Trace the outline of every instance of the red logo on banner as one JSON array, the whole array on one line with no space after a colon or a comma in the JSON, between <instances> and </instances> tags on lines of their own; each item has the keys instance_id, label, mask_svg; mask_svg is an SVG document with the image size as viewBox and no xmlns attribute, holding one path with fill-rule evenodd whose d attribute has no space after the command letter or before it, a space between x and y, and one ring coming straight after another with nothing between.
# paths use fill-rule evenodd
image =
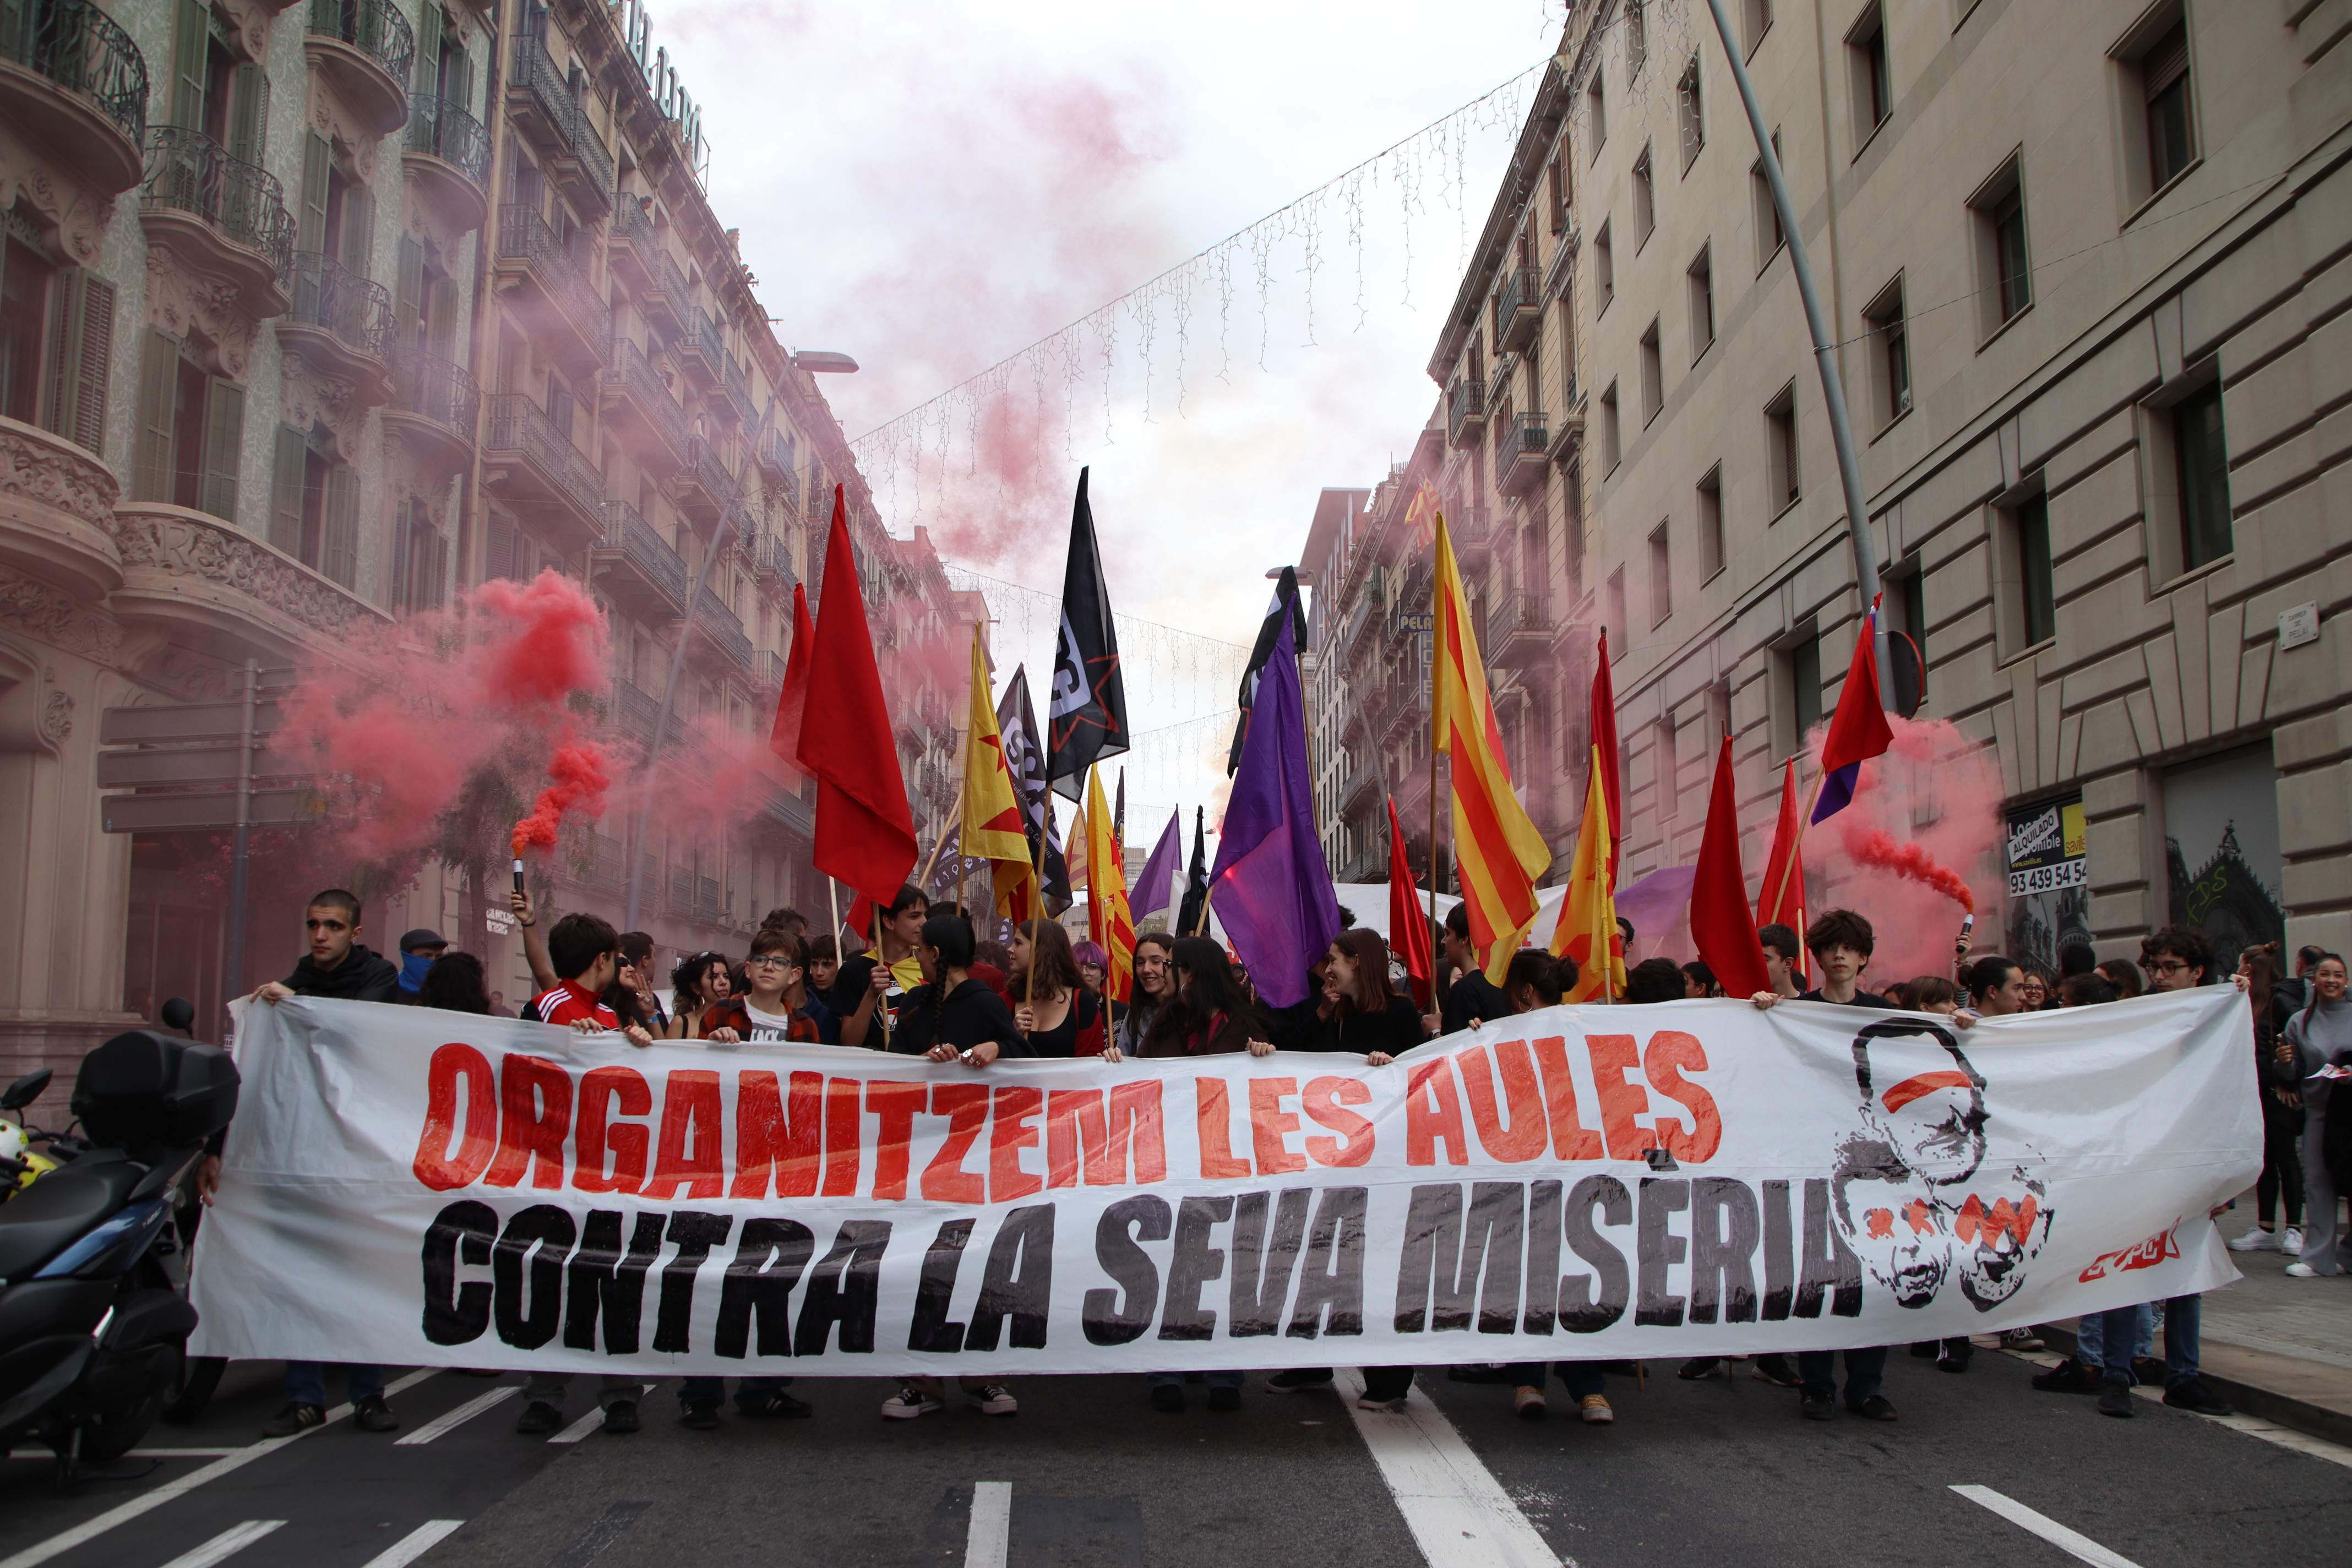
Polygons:
<instances>
[{"instance_id":1,"label":"red logo on banner","mask_svg":"<svg viewBox=\"0 0 2352 1568\"><path fill-rule=\"evenodd\" d=\"M2106 1277L2110 1272L2118 1273L2147 1268L2180 1256L2176 1240L2179 1219L2176 1219L2173 1226L2126 1249L2101 1255L2078 1276L2081 1282L2089 1282Z\"/></svg>"}]
</instances>

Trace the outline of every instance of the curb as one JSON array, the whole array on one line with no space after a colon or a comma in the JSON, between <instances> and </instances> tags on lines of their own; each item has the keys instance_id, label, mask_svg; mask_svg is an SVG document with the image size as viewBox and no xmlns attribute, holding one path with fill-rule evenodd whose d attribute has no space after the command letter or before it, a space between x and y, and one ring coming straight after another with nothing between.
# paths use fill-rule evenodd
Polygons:
<instances>
[{"instance_id":1,"label":"curb","mask_svg":"<svg viewBox=\"0 0 2352 1568\"><path fill-rule=\"evenodd\" d=\"M2200 1376L2242 1414L2352 1447L2352 1415L2321 1406L2271 1389L2200 1369ZM2075 1350L2075 1335L2071 1329L2043 1324L2033 1331L2052 1348L2071 1356Z\"/></svg>"}]
</instances>

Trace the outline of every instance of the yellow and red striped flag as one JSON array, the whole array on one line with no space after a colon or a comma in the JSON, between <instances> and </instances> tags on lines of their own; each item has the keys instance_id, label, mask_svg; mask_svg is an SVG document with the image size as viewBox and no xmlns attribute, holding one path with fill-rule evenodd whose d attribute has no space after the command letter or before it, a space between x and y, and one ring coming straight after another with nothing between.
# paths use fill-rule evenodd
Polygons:
<instances>
[{"instance_id":1,"label":"yellow and red striped flag","mask_svg":"<svg viewBox=\"0 0 2352 1568\"><path fill-rule=\"evenodd\" d=\"M1044 914L1036 906L1034 870L1017 795L991 700L991 684L980 626L975 624L971 648L967 742L959 853L965 858L991 861L994 909L998 914L1020 921Z\"/></svg>"},{"instance_id":2,"label":"yellow and red striped flag","mask_svg":"<svg viewBox=\"0 0 2352 1568\"><path fill-rule=\"evenodd\" d=\"M1087 770L1087 823L1088 842L1087 880L1092 929L1108 958L1104 987L1105 998L1124 1004L1131 999L1131 982L1136 939L1129 908L1122 859L1116 841L1116 818L1106 805L1096 771Z\"/></svg>"},{"instance_id":3,"label":"yellow and red striped flag","mask_svg":"<svg viewBox=\"0 0 2352 1568\"><path fill-rule=\"evenodd\" d=\"M1497 984L1538 913L1536 881L1550 866L1550 850L1515 795L1448 531L1442 511L1435 519L1434 643L1432 658L1433 748L1451 755L1454 848L1473 949L1490 981Z\"/></svg>"},{"instance_id":4,"label":"yellow and red striped flag","mask_svg":"<svg viewBox=\"0 0 2352 1568\"><path fill-rule=\"evenodd\" d=\"M1617 926L1611 865L1614 847L1605 794L1606 766L1598 742L1591 750L1586 805L1565 893L1558 912L1549 949L1556 955L1572 959L1578 964L1578 981L1566 994L1566 1001L1613 1000L1623 994L1626 981L1622 936Z\"/></svg>"}]
</instances>

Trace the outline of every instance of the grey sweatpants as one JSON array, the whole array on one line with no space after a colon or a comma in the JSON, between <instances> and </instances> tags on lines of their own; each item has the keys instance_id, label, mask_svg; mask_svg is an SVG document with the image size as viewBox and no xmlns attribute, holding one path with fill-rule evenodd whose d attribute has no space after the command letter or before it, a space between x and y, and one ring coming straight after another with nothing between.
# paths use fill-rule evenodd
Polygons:
<instances>
[{"instance_id":1,"label":"grey sweatpants","mask_svg":"<svg viewBox=\"0 0 2352 1568\"><path fill-rule=\"evenodd\" d=\"M2338 1196L2325 1161L2323 1146L2325 1114L2308 1117L2301 1145L2305 1196L2304 1243L2299 1260L2320 1275L2334 1275L2341 1266L2336 1241Z\"/></svg>"}]
</instances>

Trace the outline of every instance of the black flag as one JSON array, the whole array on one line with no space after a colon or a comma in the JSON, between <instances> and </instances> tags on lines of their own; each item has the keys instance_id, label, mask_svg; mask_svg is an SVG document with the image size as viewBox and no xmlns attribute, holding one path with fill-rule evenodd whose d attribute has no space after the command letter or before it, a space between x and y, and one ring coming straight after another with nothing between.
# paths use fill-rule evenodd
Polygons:
<instances>
[{"instance_id":1,"label":"black flag","mask_svg":"<svg viewBox=\"0 0 2352 1568\"><path fill-rule=\"evenodd\" d=\"M1208 891L1208 868L1205 854L1203 809L1196 806L1196 826L1190 864L1175 931L1178 935L1195 934L1203 918Z\"/></svg>"},{"instance_id":2,"label":"black flag","mask_svg":"<svg viewBox=\"0 0 2352 1568\"><path fill-rule=\"evenodd\" d=\"M1048 711L1047 782L1075 802L1082 800L1087 771L1097 762L1128 751L1128 721L1112 613L1102 572L1087 494L1087 470L1082 468L1075 503Z\"/></svg>"},{"instance_id":3,"label":"black flag","mask_svg":"<svg viewBox=\"0 0 2352 1568\"><path fill-rule=\"evenodd\" d=\"M1050 803L1045 778L1045 763L1024 668L1017 668L996 710L1003 754L1018 796L1034 865L1042 844L1043 853L1043 886L1048 908L1066 907L1072 899L1062 850L1050 833Z\"/></svg>"},{"instance_id":4,"label":"black flag","mask_svg":"<svg viewBox=\"0 0 2352 1568\"><path fill-rule=\"evenodd\" d=\"M1294 647L1303 653L1307 647L1307 634L1300 602L1295 569L1286 565L1281 571L1276 593L1254 645L1252 654L1240 683L1237 703L1240 710L1228 758L1228 777L1236 773L1246 736L1260 676L1274 648L1286 603L1289 607L1294 625Z\"/></svg>"}]
</instances>

